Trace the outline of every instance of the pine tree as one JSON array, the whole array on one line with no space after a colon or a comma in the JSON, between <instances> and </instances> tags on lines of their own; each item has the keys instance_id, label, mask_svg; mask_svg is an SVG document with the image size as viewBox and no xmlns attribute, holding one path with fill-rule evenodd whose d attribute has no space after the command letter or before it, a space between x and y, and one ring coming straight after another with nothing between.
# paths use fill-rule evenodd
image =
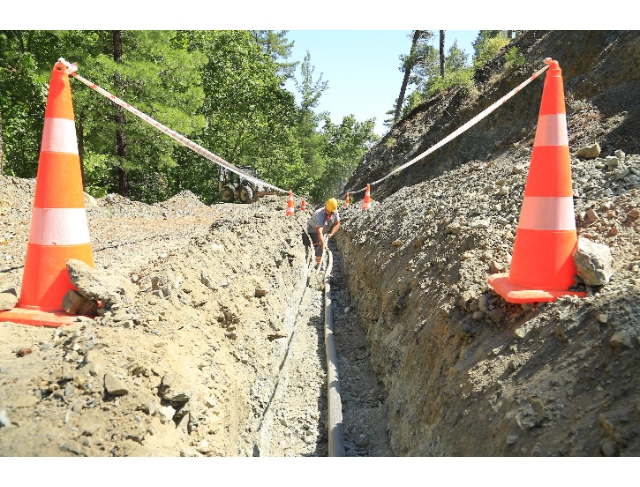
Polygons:
<instances>
[{"instance_id":1,"label":"pine tree","mask_svg":"<svg viewBox=\"0 0 640 487\"><path fill-rule=\"evenodd\" d=\"M124 108L118 105L114 107L115 112L116 132L115 136L116 148L116 154L118 158L118 171L119 191L120 195L129 198L131 196L127 173L125 169L124 162L127 158L127 146L125 132L125 123ZM119 30L112 30L113 46L113 58L116 63L122 64L122 32ZM114 76L114 86L118 92L118 96L122 98L123 86L122 78L119 73L115 71Z\"/></svg>"},{"instance_id":2,"label":"pine tree","mask_svg":"<svg viewBox=\"0 0 640 487\"><path fill-rule=\"evenodd\" d=\"M400 68L404 73L403 81L401 87L400 94L396 102L396 104L393 123L396 123L400 115L404 101L406 90L410 80L411 73L414 67L424 59L424 49L421 49L419 43L420 39L424 42L429 40L433 36L430 31L415 30L412 37L412 42L409 55L408 56L402 55L400 56L401 62L401 66Z\"/></svg>"},{"instance_id":3,"label":"pine tree","mask_svg":"<svg viewBox=\"0 0 640 487\"><path fill-rule=\"evenodd\" d=\"M441 78L445 78L445 31L440 29L439 42L440 65L440 74Z\"/></svg>"},{"instance_id":4,"label":"pine tree","mask_svg":"<svg viewBox=\"0 0 640 487\"><path fill-rule=\"evenodd\" d=\"M271 59L278 64L278 72L285 80L293 78L298 62L289 63L279 61L289 59L292 53L292 49L294 45L294 41L289 42L286 36L289 30L276 31L272 30L252 30L251 33L256 42Z\"/></svg>"}]
</instances>

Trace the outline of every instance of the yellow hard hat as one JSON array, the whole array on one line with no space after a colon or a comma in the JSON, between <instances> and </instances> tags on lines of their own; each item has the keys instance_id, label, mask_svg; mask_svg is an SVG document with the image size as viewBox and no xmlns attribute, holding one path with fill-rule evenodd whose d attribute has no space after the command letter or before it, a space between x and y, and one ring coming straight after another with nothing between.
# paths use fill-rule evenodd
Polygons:
<instances>
[{"instance_id":1,"label":"yellow hard hat","mask_svg":"<svg viewBox=\"0 0 640 487\"><path fill-rule=\"evenodd\" d=\"M326 201L325 208L330 212L334 212L337 210L338 204L336 199L335 198L331 198Z\"/></svg>"}]
</instances>

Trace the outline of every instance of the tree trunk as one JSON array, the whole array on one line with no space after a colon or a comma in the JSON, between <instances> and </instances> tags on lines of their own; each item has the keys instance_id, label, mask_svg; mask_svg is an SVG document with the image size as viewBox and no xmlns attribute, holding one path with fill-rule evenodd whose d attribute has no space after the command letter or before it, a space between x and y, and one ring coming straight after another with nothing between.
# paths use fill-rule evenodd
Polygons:
<instances>
[{"instance_id":1,"label":"tree trunk","mask_svg":"<svg viewBox=\"0 0 640 487\"><path fill-rule=\"evenodd\" d=\"M413 67L412 63L407 62L405 69L403 80L399 97L398 98L397 104L394 116L394 124L399 118L403 102L411 71ZM411 60L416 46L421 34L421 30L416 30L413 37L411 46L410 53L408 60Z\"/></svg>"},{"instance_id":2,"label":"tree trunk","mask_svg":"<svg viewBox=\"0 0 640 487\"><path fill-rule=\"evenodd\" d=\"M124 108L117 106L115 119L116 123L116 150L119 161L118 171L119 181L119 194L124 197L130 198L130 188L127 173L124 166L124 162L127 156L127 146L125 134L125 123ZM118 63L122 63L122 55L121 30L112 31L113 37L114 61ZM116 87L119 88L123 85L118 73L114 73L114 82Z\"/></svg>"},{"instance_id":3,"label":"tree trunk","mask_svg":"<svg viewBox=\"0 0 640 487\"><path fill-rule=\"evenodd\" d=\"M2 114L0 111L0 177L3 173L3 169L4 151L3 139L2 122Z\"/></svg>"},{"instance_id":4,"label":"tree trunk","mask_svg":"<svg viewBox=\"0 0 640 487\"><path fill-rule=\"evenodd\" d=\"M85 178L83 161L84 141L83 116L78 117L77 131L78 137L78 147L79 157L81 176L83 191L85 190Z\"/></svg>"},{"instance_id":5,"label":"tree trunk","mask_svg":"<svg viewBox=\"0 0 640 487\"><path fill-rule=\"evenodd\" d=\"M446 77L445 76L445 30L440 30L440 41L439 46L440 62L440 73L442 78Z\"/></svg>"},{"instance_id":6,"label":"tree trunk","mask_svg":"<svg viewBox=\"0 0 640 487\"><path fill-rule=\"evenodd\" d=\"M511 30L507 30L507 37L508 39L512 39L513 37L513 32L515 31Z\"/></svg>"}]
</instances>

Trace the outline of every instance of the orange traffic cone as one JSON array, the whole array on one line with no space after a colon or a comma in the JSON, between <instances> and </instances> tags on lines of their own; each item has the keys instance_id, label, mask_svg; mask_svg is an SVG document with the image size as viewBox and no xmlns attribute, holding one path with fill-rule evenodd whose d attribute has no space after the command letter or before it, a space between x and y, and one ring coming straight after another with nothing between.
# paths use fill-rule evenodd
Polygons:
<instances>
[{"instance_id":1,"label":"orange traffic cone","mask_svg":"<svg viewBox=\"0 0 640 487\"><path fill-rule=\"evenodd\" d=\"M290 216L294 214L294 205L292 191L290 190L288 194L288 201L287 205L286 216Z\"/></svg>"},{"instance_id":2,"label":"orange traffic cone","mask_svg":"<svg viewBox=\"0 0 640 487\"><path fill-rule=\"evenodd\" d=\"M75 321L77 317L64 312L62 306L63 297L71 289L75 289L70 281L66 265L69 259L77 259L94 266L85 208L70 86L64 65L59 62L53 68L44 120L44 126L36 184L32 219L19 301L16 308L0 313L0 320L30 325L55 327Z\"/></svg>"},{"instance_id":3,"label":"orange traffic cone","mask_svg":"<svg viewBox=\"0 0 640 487\"><path fill-rule=\"evenodd\" d=\"M301 207L301 211L305 211L306 209L306 204L305 199L306 198L302 197Z\"/></svg>"},{"instance_id":4,"label":"orange traffic cone","mask_svg":"<svg viewBox=\"0 0 640 487\"><path fill-rule=\"evenodd\" d=\"M568 288L574 284L575 267L573 263L572 254L577 244L568 141L562 74L558 62L548 58L544 61L550 66L544 84L539 118L514 246L509 274L493 274L487 282L507 301L513 303L543 302L554 301L560 296L569 295L584 297L585 293L569 291Z\"/></svg>"},{"instance_id":5,"label":"orange traffic cone","mask_svg":"<svg viewBox=\"0 0 640 487\"><path fill-rule=\"evenodd\" d=\"M344 207L346 210L349 206L349 202L350 196L348 192L346 195L345 201L345 205Z\"/></svg>"},{"instance_id":6,"label":"orange traffic cone","mask_svg":"<svg viewBox=\"0 0 640 487\"><path fill-rule=\"evenodd\" d=\"M371 185L367 184L365 192L365 194L362 206L362 210L366 210L370 208L371 206L370 190L370 186Z\"/></svg>"}]
</instances>

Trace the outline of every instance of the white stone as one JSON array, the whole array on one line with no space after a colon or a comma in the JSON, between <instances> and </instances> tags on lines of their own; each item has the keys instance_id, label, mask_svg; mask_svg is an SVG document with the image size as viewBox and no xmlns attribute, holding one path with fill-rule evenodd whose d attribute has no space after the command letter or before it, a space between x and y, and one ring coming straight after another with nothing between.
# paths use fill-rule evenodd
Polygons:
<instances>
[{"instance_id":1,"label":"white stone","mask_svg":"<svg viewBox=\"0 0 640 487\"><path fill-rule=\"evenodd\" d=\"M158 412L159 417L162 423L167 423L172 420L176 412L174 408L170 406L165 406L167 407L161 407Z\"/></svg>"},{"instance_id":2,"label":"white stone","mask_svg":"<svg viewBox=\"0 0 640 487\"><path fill-rule=\"evenodd\" d=\"M573 260L576 267L577 273L586 285L591 286L595 286L607 284L613 273L613 260L610 249L608 246L592 242L584 237L580 237L575 251L573 255Z\"/></svg>"},{"instance_id":3,"label":"white stone","mask_svg":"<svg viewBox=\"0 0 640 487\"><path fill-rule=\"evenodd\" d=\"M484 229L488 228L490 224L490 220L486 219L484 220L475 220L473 221L468 225L472 228L484 228Z\"/></svg>"}]
</instances>

